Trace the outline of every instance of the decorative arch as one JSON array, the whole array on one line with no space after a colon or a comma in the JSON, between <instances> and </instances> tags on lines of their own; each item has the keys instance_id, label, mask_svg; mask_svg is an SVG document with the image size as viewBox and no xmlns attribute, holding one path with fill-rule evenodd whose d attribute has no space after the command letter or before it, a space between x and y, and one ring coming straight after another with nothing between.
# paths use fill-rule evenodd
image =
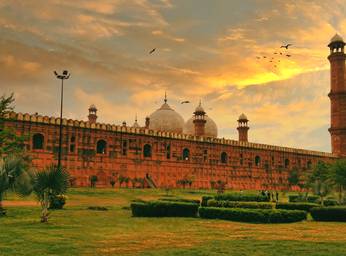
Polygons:
<instances>
[{"instance_id":1,"label":"decorative arch","mask_svg":"<svg viewBox=\"0 0 346 256\"><path fill-rule=\"evenodd\" d=\"M190 158L190 150L188 148L184 148L183 151L183 155L182 153L183 159L184 160L189 160Z\"/></svg>"},{"instance_id":2,"label":"decorative arch","mask_svg":"<svg viewBox=\"0 0 346 256\"><path fill-rule=\"evenodd\" d=\"M284 166L285 164L285 168L288 168L290 163L289 160L290 159L285 159Z\"/></svg>"},{"instance_id":3,"label":"decorative arch","mask_svg":"<svg viewBox=\"0 0 346 256\"><path fill-rule=\"evenodd\" d=\"M256 166L260 166L261 160L260 156L256 156L255 159L255 164Z\"/></svg>"},{"instance_id":4,"label":"decorative arch","mask_svg":"<svg viewBox=\"0 0 346 256\"><path fill-rule=\"evenodd\" d=\"M151 157L152 155L152 146L149 144L145 144L143 148L143 156L146 157Z\"/></svg>"},{"instance_id":5,"label":"decorative arch","mask_svg":"<svg viewBox=\"0 0 346 256\"><path fill-rule=\"evenodd\" d=\"M102 140L98 140L97 142L97 146L96 150L97 154L106 154L106 149L107 145L106 141L101 139Z\"/></svg>"},{"instance_id":6,"label":"decorative arch","mask_svg":"<svg viewBox=\"0 0 346 256\"><path fill-rule=\"evenodd\" d=\"M226 164L228 161L228 156L226 152L222 152L221 155L221 163L222 163Z\"/></svg>"},{"instance_id":7,"label":"decorative arch","mask_svg":"<svg viewBox=\"0 0 346 256\"><path fill-rule=\"evenodd\" d=\"M40 134L41 133L37 133L33 135L32 142L32 147L34 150L37 149L43 149L44 145L44 135Z\"/></svg>"}]
</instances>

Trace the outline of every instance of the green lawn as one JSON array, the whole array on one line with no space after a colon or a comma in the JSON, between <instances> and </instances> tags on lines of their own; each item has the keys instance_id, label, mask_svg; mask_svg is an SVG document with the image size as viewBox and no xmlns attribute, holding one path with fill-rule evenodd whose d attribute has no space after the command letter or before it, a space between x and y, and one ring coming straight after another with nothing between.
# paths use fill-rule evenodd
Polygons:
<instances>
[{"instance_id":1,"label":"green lawn","mask_svg":"<svg viewBox=\"0 0 346 256\"><path fill-rule=\"evenodd\" d=\"M346 223L326 223L309 221L291 224L250 224L216 220L206 220L195 218L137 218L131 217L131 211L127 208L129 201L136 198L145 199L154 199L164 196L165 192L160 190L104 189L71 189L68 194L68 202L64 210L52 211L48 225L39 223L40 207L34 201L35 197L19 198L13 194L8 195L7 208L7 217L0 218L0 255L170 255L267 255L287 255L291 256L302 255L346 255ZM172 195L187 198L200 199L206 192L175 190ZM97 206L108 206L108 212L86 210L87 206Z\"/></svg>"}]
</instances>

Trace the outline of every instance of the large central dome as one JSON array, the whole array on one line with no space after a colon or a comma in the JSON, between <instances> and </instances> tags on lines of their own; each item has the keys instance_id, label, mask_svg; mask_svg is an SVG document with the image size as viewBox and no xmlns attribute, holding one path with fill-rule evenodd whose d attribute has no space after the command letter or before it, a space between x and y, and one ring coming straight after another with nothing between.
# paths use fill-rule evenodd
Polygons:
<instances>
[{"instance_id":1,"label":"large central dome","mask_svg":"<svg viewBox=\"0 0 346 256\"><path fill-rule=\"evenodd\" d=\"M165 99L163 105L149 116L150 120L149 127L149 129L160 131L170 132L181 133L183 132L184 122L184 120L180 114L179 114L174 110L167 104L167 99Z\"/></svg>"}]
</instances>

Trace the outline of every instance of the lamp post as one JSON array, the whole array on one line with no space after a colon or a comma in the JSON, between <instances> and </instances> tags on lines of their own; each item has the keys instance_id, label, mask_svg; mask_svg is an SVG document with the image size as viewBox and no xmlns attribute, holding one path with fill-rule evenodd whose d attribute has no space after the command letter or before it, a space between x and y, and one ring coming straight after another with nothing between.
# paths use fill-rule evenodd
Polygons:
<instances>
[{"instance_id":1,"label":"lamp post","mask_svg":"<svg viewBox=\"0 0 346 256\"><path fill-rule=\"evenodd\" d=\"M70 73L66 70L65 69L61 75L54 71L56 78L61 80L61 99L60 112L60 116L59 135L59 139L58 158L58 168L61 168L61 160L62 142L62 122L63 104L63 88L64 80L65 80L69 79L70 75Z\"/></svg>"}]
</instances>

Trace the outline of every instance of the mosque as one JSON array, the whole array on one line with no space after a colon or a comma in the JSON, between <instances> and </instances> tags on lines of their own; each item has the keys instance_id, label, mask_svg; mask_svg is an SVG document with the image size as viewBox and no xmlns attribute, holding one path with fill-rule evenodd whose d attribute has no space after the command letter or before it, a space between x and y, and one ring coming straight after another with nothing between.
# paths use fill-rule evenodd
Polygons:
<instances>
[{"instance_id":1,"label":"mosque","mask_svg":"<svg viewBox=\"0 0 346 256\"><path fill-rule=\"evenodd\" d=\"M162 106L146 117L144 127L140 126L136 119L133 126L97 123L97 107L91 104L87 121L68 119L70 120L52 117L11 112L5 116L5 126L15 129L18 134L28 135L25 144L27 152L32 155L34 165L39 169L58 161L59 125L63 123L62 146L62 164L71 174L71 185L76 186L90 186L90 177L97 176L97 186L104 187L110 186L111 180L118 180L121 176L135 180L140 178L144 180L146 185L151 187L172 188L180 186L179 180L190 179L192 188L209 188L218 181L225 182L230 189L242 189L299 190L297 186L290 186L288 179L293 169L301 173L310 169L320 160L329 162L346 155L346 77L345 63L346 57L344 50L345 43L339 35L334 35L329 44L330 52L331 88L329 95L331 103L331 124L330 129L332 149L331 153L248 142L249 120L245 114L239 115L237 131L239 136L237 140L219 138L217 125L204 109L200 103L187 121L168 104L165 96ZM116 186L121 185L117 181Z\"/></svg>"}]
</instances>

